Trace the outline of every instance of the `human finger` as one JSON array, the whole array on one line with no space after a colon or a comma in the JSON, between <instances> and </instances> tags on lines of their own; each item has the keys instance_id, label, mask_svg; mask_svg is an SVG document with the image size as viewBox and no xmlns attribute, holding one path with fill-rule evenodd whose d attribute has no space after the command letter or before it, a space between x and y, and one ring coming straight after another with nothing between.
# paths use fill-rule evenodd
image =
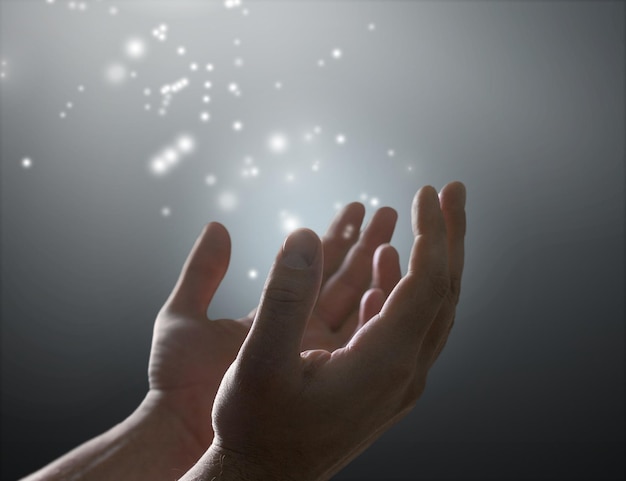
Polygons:
<instances>
[{"instance_id":1,"label":"human finger","mask_svg":"<svg viewBox=\"0 0 626 481\"><path fill-rule=\"evenodd\" d=\"M448 260L450 283L450 290L442 308L424 340L424 347L419 355L423 358L422 363L432 366L445 346L450 332L454 323L456 308L459 300L464 262L464 242L466 231L466 214L465 210L466 198L466 188L461 182L453 182L446 185L439 194L442 210L446 224L448 252Z\"/></svg>"},{"instance_id":2,"label":"human finger","mask_svg":"<svg viewBox=\"0 0 626 481\"><path fill-rule=\"evenodd\" d=\"M419 190L414 199L412 211L412 221L415 238L411 252L407 274L400 280L387 299L378 316L367 324L349 343L375 355L388 354L390 346L394 346L397 351L402 350L411 352L416 356L424 336L440 309L444 298L448 295L449 281L447 260L446 229L436 190L428 185Z\"/></svg>"},{"instance_id":3,"label":"human finger","mask_svg":"<svg viewBox=\"0 0 626 481\"><path fill-rule=\"evenodd\" d=\"M302 336L318 295L321 281L323 254L320 240L314 232L308 229L298 229L288 236L269 274L251 330L240 351L241 356L251 358L253 362L263 361L262 365L278 366L294 362L299 358Z\"/></svg>"},{"instance_id":4,"label":"human finger","mask_svg":"<svg viewBox=\"0 0 626 481\"><path fill-rule=\"evenodd\" d=\"M398 215L395 210L389 207L384 207L377 211L363 232L358 242L351 248L339 270L324 284L317 307L318 314L324 319L331 330L336 331L349 319L350 314L357 311L361 297L370 286L372 278L372 259L377 246L390 242Z\"/></svg>"},{"instance_id":5,"label":"human finger","mask_svg":"<svg viewBox=\"0 0 626 481\"><path fill-rule=\"evenodd\" d=\"M361 203L353 202L344 207L335 217L326 233L322 238L322 242L324 255L324 262L322 283L324 282L337 271L349 250L359 238L360 229L365 213L365 208Z\"/></svg>"},{"instance_id":6,"label":"human finger","mask_svg":"<svg viewBox=\"0 0 626 481\"><path fill-rule=\"evenodd\" d=\"M166 304L170 310L191 314L206 314L209 305L218 287L226 273L230 259L231 243L228 232L224 226L215 221L206 225L193 246L182 269L177 282Z\"/></svg>"}]
</instances>

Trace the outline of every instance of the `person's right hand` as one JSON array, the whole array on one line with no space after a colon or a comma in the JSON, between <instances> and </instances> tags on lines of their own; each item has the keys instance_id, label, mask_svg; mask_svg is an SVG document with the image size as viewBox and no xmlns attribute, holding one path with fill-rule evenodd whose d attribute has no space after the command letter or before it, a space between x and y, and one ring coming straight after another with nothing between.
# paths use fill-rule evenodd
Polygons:
<instances>
[{"instance_id":1,"label":"person's right hand","mask_svg":"<svg viewBox=\"0 0 626 481\"><path fill-rule=\"evenodd\" d=\"M348 463L412 408L424 389L428 372L444 345L453 322L459 296L464 257L465 211L465 188L458 182L447 185L438 197L433 187L423 187L416 196L412 213L415 239L407 272L388 297L372 295L361 304L362 319L371 318L350 340L345 347L334 350L312 350L301 352L301 341L318 295L323 275L323 252L320 240L312 231L301 229L288 237L270 273L254 323L235 361L228 370L219 389L213 410L214 440L206 454L183 479L210 479L219 473L219 479L247 479L316 480L327 479Z\"/></svg>"}]
</instances>

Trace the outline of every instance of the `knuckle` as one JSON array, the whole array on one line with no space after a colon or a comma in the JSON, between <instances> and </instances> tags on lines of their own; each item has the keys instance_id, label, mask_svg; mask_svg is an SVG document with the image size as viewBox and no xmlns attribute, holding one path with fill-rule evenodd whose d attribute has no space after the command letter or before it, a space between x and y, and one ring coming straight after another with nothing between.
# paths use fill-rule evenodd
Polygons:
<instances>
[{"instance_id":1,"label":"knuckle","mask_svg":"<svg viewBox=\"0 0 626 481\"><path fill-rule=\"evenodd\" d=\"M451 277L450 279L448 296L452 304L456 306L459 301L461 289L461 279L458 277Z\"/></svg>"},{"instance_id":2,"label":"knuckle","mask_svg":"<svg viewBox=\"0 0 626 481\"><path fill-rule=\"evenodd\" d=\"M277 284L269 285L266 289L265 298L273 303L285 306L302 303L305 299L305 294L302 290L297 288L298 286L292 283L290 284Z\"/></svg>"}]
</instances>

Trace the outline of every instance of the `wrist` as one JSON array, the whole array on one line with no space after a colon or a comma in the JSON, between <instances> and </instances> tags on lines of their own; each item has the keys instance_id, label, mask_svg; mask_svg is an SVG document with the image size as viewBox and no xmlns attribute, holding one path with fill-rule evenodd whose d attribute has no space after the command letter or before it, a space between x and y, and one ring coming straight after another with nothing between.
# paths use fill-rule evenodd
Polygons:
<instances>
[{"instance_id":1,"label":"wrist","mask_svg":"<svg viewBox=\"0 0 626 481\"><path fill-rule=\"evenodd\" d=\"M214 442L196 464L180 481L266 481L270 479L279 479L283 481L295 480L295 478L283 472L282 466L278 465L269 466L267 460L254 458L222 447Z\"/></svg>"}]
</instances>

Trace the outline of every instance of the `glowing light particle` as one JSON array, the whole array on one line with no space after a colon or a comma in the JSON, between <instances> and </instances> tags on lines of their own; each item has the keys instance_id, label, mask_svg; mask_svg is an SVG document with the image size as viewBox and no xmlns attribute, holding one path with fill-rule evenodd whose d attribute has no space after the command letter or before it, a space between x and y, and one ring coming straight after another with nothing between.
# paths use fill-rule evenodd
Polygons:
<instances>
[{"instance_id":1,"label":"glowing light particle","mask_svg":"<svg viewBox=\"0 0 626 481\"><path fill-rule=\"evenodd\" d=\"M62 111L59 113L59 117L62 119L65 119L67 116L66 112Z\"/></svg>"},{"instance_id":2,"label":"glowing light particle","mask_svg":"<svg viewBox=\"0 0 626 481\"><path fill-rule=\"evenodd\" d=\"M325 61L323 59L319 59L317 63L319 67L324 67L325 65Z\"/></svg>"},{"instance_id":3,"label":"glowing light particle","mask_svg":"<svg viewBox=\"0 0 626 481\"><path fill-rule=\"evenodd\" d=\"M177 142L177 146L180 151L184 153L189 153L193 151L195 147L195 141L191 136L187 135L182 135Z\"/></svg>"},{"instance_id":4,"label":"glowing light particle","mask_svg":"<svg viewBox=\"0 0 626 481\"><path fill-rule=\"evenodd\" d=\"M150 88L145 88L144 91L144 95L146 96L150 96L151 94L152 93Z\"/></svg>"},{"instance_id":5,"label":"glowing light particle","mask_svg":"<svg viewBox=\"0 0 626 481\"><path fill-rule=\"evenodd\" d=\"M314 172L318 172L320 168L320 161L318 160L316 160L311 167Z\"/></svg>"},{"instance_id":6,"label":"glowing light particle","mask_svg":"<svg viewBox=\"0 0 626 481\"><path fill-rule=\"evenodd\" d=\"M208 174L205 179L205 183L210 186L212 186L216 184L217 182L217 178L215 175L211 174Z\"/></svg>"},{"instance_id":7,"label":"glowing light particle","mask_svg":"<svg viewBox=\"0 0 626 481\"><path fill-rule=\"evenodd\" d=\"M296 179L295 178L294 174L290 173L288 173L285 177L286 181L291 183L292 182Z\"/></svg>"},{"instance_id":8,"label":"glowing light particle","mask_svg":"<svg viewBox=\"0 0 626 481\"><path fill-rule=\"evenodd\" d=\"M282 223L282 228L286 233L290 233L300 227L300 221L296 216L289 214L285 212L282 216L283 216Z\"/></svg>"},{"instance_id":9,"label":"glowing light particle","mask_svg":"<svg viewBox=\"0 0 626 481\"><path fill-rule=\"evenodd\" d=\"M192 71L196 71L200 68L199 67L197 63L191 63L190 66L190 70Z\"/></svg>"},{"instance_id":10,"label":"glowing light particle","mask_svg":"<svg viewBox=\"0 0 626 481\"><path fill-rule=\"evenodd\" d=\"M73 103L71 102L67 102L66 107L68 109L72 109L73 107Z\"/></svg>"},{"instance_id":11,"label":"glowing light particle","mask_svg":"<svg viewBox=\"0 0 626 481\"><path fill-rule=\"evenodd\" d=\"M233 63L237 67L242 67L244 63L242 58L236 58Z\"/></svg>"},{"instance_id":12,"label":"glowing light particle","mask_svg":"<svg viewBox=\"0 0 626 481\"><path fill-rule=\"evenodd\" d=\"M376 29L376 25L374 23L370 23L368 26L368 30L370 31L374 31Z\"/></svg>"},{"instance_id":13,"label":"glowing light particle","mask_svg":"<svg viewBox=\"0 0 626 481\"><path fill-rule=\"evenodd\" d=\"M248 272L248 278L252 280L253 280L257 279L258 275L258 271L254 269L250 269Z\"/></svg>"},{"instance_id":14,"label":"glowing light particle","mask_svg":"<svg viewBox=\"0 0 626 481\"><path fill-rule=\"evenodd\" d=\"M113 63L108 66L105 73L107 79L109 83L118 85L124 82L127 76L127 72L125 66L121 64L117 63Z\"/></svg>"},{"instance_id":15,"label":"glowing light particle","mask_svg":"<svg viewBox=\"0 0 626 481\"><path fill-rule=\"evenodd\" d=\"M164 161L165 165L172 165L178 162L180 158L178 152L173 149L169 149L164 152L162 160Z\"/></svg>"},{"instance_id":16,"label":"glowing light particle","mask_svg":"<svg viewBox=\"0 0 626 481\"><path fill-rule=\"evenodd\" d=\"M341 145L345 144L347 139L346 138L344 134L338 134L335 139L337 144Z\"/></svg>"},{"instance_id":17,"label":"glowing light particle","mask_svg":"<svg viewBox=\"0 0 626 481\"><path fill-rule=\"evenodd\" d=\"M117 7L113 6L109 8L109 14L113 16L117 15L119 13L119 9Z\"/></svg>"},{"instance_id":18,"label":"glowing light particle","mask_svg":"<svg viewBox=\"0 0 626 481\"><path fill-rule=\"evenodd\" d=\"M185 55L186 53L186 48L183 46L181 46L177 48L177 54L181 56Z\"/></svg>"},{"instance_id":19,"label":"glowing light particle","mask_svg":"<svg viewBox=\"0 0 626 481\"><path fill-rule=\"evenodd\" d=\"M355 226L352 224L347 224L344 228L342 233L342 237L346 240L351 239L355 232Z\"/></svg>"},{"instance_id":20,"label":"glowing light particle","mask_svg":"<svg viewBox=\"0 0 626 481\"><path fill-rule=\"evenodd\" d=\"M333 58L338 59L342 57L343 56L343 52L339 49L337 48L333 50L332 53L331 52Z\"/></svg>"},{"instance_id":21,"label":"glowing light particle","mask_svg":"<svg viewBox=\"0 0 626 481\"><path fill-rule=\"evenodd\" d=\"M239 38L235 38L233 42L234 45L236 46L240 46L241 44L241 40Z\"/></svg>"},{"instance_id":22,"label":"glowing light particle","mask_svg":"<svg viewBox=\"0 0 626 481\"><path fill-rule=\"evenodd\" d=\"M282 153L286 151L288 147L288 139L284 134L280 133L276 133L271 136L268 142L268 145L271 151L275 153Z\"/></svg>"},{"instance_id":23,"label":"glowing light particle","mask_svg":"<svg viewBox=\"0 0 626 481\"><path fill-rule=\"evenodd\" d=\"M204 84L204 88L207 89L211 89L212 87L212 83L210 81L206 81Z\"/></svg>"},{"instance_id":24,"label":"glowing light particle","mask_svg":"<svg viewBox=\"0 0 626 481\"><path fill-rule=\"evenodd\" d=\"M125 47L125 51L128 57L135 59L138 59L144 56L146 52L146 45L142 38L132 38L127 41Z\"/></svg>"},{"instance_id":25,"label":"glowing light particle","mask_svg":"<svg viewBox=\"0 0 626 481\"><path fill-rule=\"evenodd\" d=\"M233 93L239 90L239 88L237 84L235 83L230 83L228 86L228 88L229 92Z\"/></svg>"},{"instance_id":26,"label":"glowing light particle","mask_svg":"<svg viewBox=\"0 0 626 481\"><path fill-rule=\"evenodd\" d=\"M393 149L389 149L387 153L388 156L390 157L394 157L395 155L395 151Z\"/></svg>"},{"instance_id":27,"label":"glowing light particle","mask_svg":"<svg viewBox=\"0 0 626 481\"><path fill-rule=\"evenodd\" d=\"M166 206L161 209L161 215L164 217L169 217L171 214L171 208Z\"/></svg>"},{"instance_id":28,"label":"glowing light particle","mask_svg":"<svg viewBox=\"0 0 626 481\"><path fill-rule=\"evenodd\" d=\"M237 131L241 131L243 128L243 123L240 121L235 121L232 126L233 130Z\"/></svg>"},{"instance_id":29,"label":"glowing light particle","mask_svg":"<svg viewBox=\"0 0 626 481\"><path fill-rule=\"evenodd\" d=\"M77 88L78 91L82 93L85 91L85 86L83 85L79 85Z\"/></svg>"},{"instance_id":30,"label":"glowing light particle","mask_svg":"<svg viewBox=\"0 0 626 481\"><path fill-rule=\"evenodd\" d=\"M210 96L206 95L204 97L203 95L202 101L205 103L209 103L211 99L210 100Z\"/></svg>"},{"instance_id":31,"label":"glowing light particle","mask_svg":"<svg viewBox=\"0 0 626 481\"><path fill-rule=\"evenodd\" d=\"M275 89L279 90L282 89L282 82L275 82L274 87L275 85Z\"/></svg>"},{"instance_id":32,"label":"glowing light particle","mask_svg":"<svg viewBox=\"0 0 626 481\"><path fill-rule=\"evenodd\" d=\"M28 169L32 167L32 160L29 158L24 158L23 160L22 158L21 164L24 169Z\"/></svg>"},{"instance_id":33,"label":"glowing light particle","mask_svg":"<svg viewBox=\"0 0 626 481\"><path fill-rule=\"evenodd\" d=\"M210 114L207 112L202 112L200 115L200 117L201 121L206 123L207 122L210 120Z\"/></svg>"},{"instance_id":34,"label":"glowing light particle","mask_svg":"<svg viewBox=\"0 0 626 481\"><path fill-rule=\"evenodd\" d=\"M380 202L378 198L374 197L370 199L370 204L372 207L376 207L379 206Z\"/></svg>"},{"instance_id":35,"label":"glowing light particle","mask_svg":"<svg viewBox=\"0 0 626 481\"><path fill-rule=\"evenodd\" d=\"M214 68L213 64L210 63L205 66L207 67L205 67L207 71L213 71L214 69Z\"/></svg>"},{"instance_id":36,"label":"glowing light particle","mask_svg":"<svg viewBox=\"0 0 626 481\"><path fill-rule=\"evenodd\" d=\"M218 203L220 207L224 210L229 211L233 210L237 207L238 203L238 199L235 193L228 191L224 191L219 195L218 199Z\"/></svg>"}]
</instances>

